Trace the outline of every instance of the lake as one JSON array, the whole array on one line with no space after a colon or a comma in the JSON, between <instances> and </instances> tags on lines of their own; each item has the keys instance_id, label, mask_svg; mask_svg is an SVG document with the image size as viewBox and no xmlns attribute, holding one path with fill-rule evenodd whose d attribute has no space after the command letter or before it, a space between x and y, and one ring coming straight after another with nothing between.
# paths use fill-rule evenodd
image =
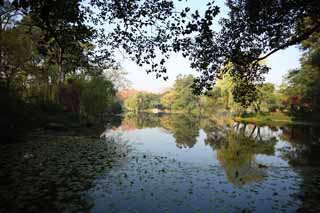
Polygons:
<instances>
[{"instance_id":1,"label":"lake","mask_svg":"<svg viewBox=\"0 0 320 213\"><path fill-rule=\"evenodd\" d=\"M98 178L94 187L90 189L87 198L93 202L92 212L104 212L107 208L109 212L291 212L300 211L319 212L320 185L319 128L310 126L266 126L260 127L250 124L240 124L224 117L208 119L185 114L136 114L128 113L122 119L121 124L106 130L101 136L120 137L127 142L131 149L130 153L124 161L106 174Z\"/></svg>"},{"instance_id":2,"label":"lake","mask_svg":"<svg viewBox=\"0 0 320 213\"><path fill-rule=\"evenodd\" d=\"M1 144L0 149L0 212L152 212L320 212L320 128L316 126L256 126L252 124L237 123L226 116L213 116L209 119L189 114L174 114L128 113L113 119L101 136L91 137L79 136L66 132L53 132L39 131L30 136L29 142L19 144Z\"/></svg>"}]
</instances>

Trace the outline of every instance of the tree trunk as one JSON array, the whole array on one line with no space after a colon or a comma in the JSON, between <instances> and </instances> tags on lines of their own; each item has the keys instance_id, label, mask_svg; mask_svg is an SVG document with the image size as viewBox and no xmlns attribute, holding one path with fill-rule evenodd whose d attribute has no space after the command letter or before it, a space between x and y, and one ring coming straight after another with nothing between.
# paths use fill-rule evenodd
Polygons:
<instances>
[{"instance_id":1,"label":"tree trunk","mask_svg":"<svg viewBox=\"0 0 320 213\"><path fill-rule=\"evenodd\" d=\"M63 84L62 83L64 82L65 78L65 73L63 65L63 56L64 50L61 48L59 48L58 66L59 78L59 83Z\"/></svg>"}]
</instances>

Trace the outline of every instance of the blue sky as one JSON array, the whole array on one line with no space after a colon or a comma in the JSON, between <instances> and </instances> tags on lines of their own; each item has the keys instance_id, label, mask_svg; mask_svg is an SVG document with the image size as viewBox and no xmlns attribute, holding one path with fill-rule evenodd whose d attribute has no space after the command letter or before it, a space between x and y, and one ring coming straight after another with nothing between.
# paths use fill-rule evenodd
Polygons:
<instances>
[{"instance_id":1,"label":"blue sky","mask_svg":"<svg viewBox=\"0 0 320 213\"><path fill-rule=\"evenodd\" d=\"M119 57L118 59L122 66L124 70L128 72L128 78L132 83L132 87L138 90L148 91L157 93L163 91L163 90L172 86L177 75L182 74L188 74L199 75L195 71L191 69L189 61L178 54L172 54L170 59L167 63L168 76L169 78L166 82L162 78L156 79L154 73L146 74L145 69L138 66L133 62L127 59ZM286 74L289 69L293 69L299 67L299 60L301 53L296 45L295 47L290 47L285 50L279 51L268 58L266 62L271 68L270 72L265 76L267 82L271 82L279 85L282 81L283 76ZM187 6L194 10L198 10L202 13L205 9L205 0L189 0L187 1L177 2L177 9ZM224 0L220 0L215 2L220 8L221 12L217 18L215 19L216 21L227 14L227 9L224 4ZM216 24L217 28L218 30L218 24Z\"/></svg>"}]
</instances>

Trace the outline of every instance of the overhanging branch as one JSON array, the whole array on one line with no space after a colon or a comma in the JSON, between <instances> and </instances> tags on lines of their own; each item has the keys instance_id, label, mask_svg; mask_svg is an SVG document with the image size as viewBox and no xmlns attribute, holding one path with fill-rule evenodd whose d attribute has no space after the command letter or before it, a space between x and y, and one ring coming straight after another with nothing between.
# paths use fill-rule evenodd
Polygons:
<instances>
[{"instance_id":1,"label":"overhanging branch","mask_svg":"<svg viewBox=\"0 0 320 213\"><path fill-rule=\"evenodd\" d=\"M293 45L298 44L307 39L314 33L320 30L320 22L319 22L312 28L308 31L299 36L296 37L292 39L288 42L284 44L279 46L278 48L274 49L265 55L256 59L255 62L256 63L267 58L271 55L278 51L286 48Z\"/></svg>"}]
</instances>

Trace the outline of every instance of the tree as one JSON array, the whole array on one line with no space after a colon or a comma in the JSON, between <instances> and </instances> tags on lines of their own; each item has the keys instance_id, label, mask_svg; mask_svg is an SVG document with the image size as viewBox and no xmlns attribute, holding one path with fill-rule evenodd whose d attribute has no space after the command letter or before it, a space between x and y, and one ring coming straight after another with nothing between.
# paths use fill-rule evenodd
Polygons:
<instances>
[{"instance_id":1,"label":"tree","mask_svg":"<svg viewBox=\"0 0 320 213\"><path fill-rule=\"evenodd\" d=\"M144 110L155 108L159 107L160 103L160 96L156 94L143 92L138 92L124 101L124 104L127 109L137 112Z\"/></svg>"},{"instance_id":2,"label":"tree","mask_svg":"<svg viewBox=\"0 0 320 213\"><path fill-rule=\"evenodd\" d=\"M167 80L165 63L169 56L169 52L180 52L191 61L191 67L200 72L200 76L196 78L193 87L195 92L200 93L212 88L217 78L222 73L227 71L223 68L230 63L234 65L229 74L237 78L240 83L235 86L234 96L236 101L246 106L253 101L256 94L255 83L264 81L263 75L270 69L265 65L258 63L274 53L293 45L300 44L320 29L320 4L318 0L272 0L268 1L260 0L227 0L226 4L229 9L228 17L220 20L221 30L217 32L213 30L214 19L219 12L219 8L210 0L206 2L207 7L203 16L187 7L177 12L173 1L152 0L148 1L130 0L123 0L119 1L111 0L85 2L80 0L64 1L42 1L38 0L32 1L22 0L22 1L1 1L2 6L7 2L9 12L13 10L18 10L29 14L37 24L53 38L58 49L58 64L62 79L65 72L64 64L66 60L65 56L75 50L79 53L84 49L79 44L95 38L99 47L99 59L103 58L111 62L114 50L121 49L140 66L147 65L147 72L156 72L156 76ZM310 23L307 27L304 23L305 18L310 18ZM95 24L95 29L91 28L85 23L91 23ZM102 28L108 23L108 31ZM77 65L79 60L75 60ZM240 97L248 96L244 99Z\"/></svg>"},{"instance_id":3,"label":"tree","mask_svg":"<svg viewBox=\"0 0 320 213\"><path fill-rule=\"evenodd\" d=\"M318 32L312 36L307 40L303 42L302 46L304 53L300 60L301 64L301 68L292 70L289 71L287 75L285 80L286 86L283 90L286 95L289 96L289 100L291 105L291 110L293 113L298 112L319 112L320 110L319 106L320 102L320 65L319 61L320 51L319 44L320 46L320 33Z\"/></svg>"},{"instance_id":4,"label":"tree","mask_svg":"<svg viewBox=\"0 0 320 213\"><path fill-rule=\"evenodd\" d=\"M301 48L304 52L300 60L301 68L290 70L286 76L282 92L288 97L288 101L291 106L291 113L307 113L316 112L320 111L319 106L320 101L319 97L320 93L319 87L320 89L319 79L320 81L320 50L319 46L320 42L320 33L318 32L313 34L310 38L302 42ZM308 29L313 24L311 18L304 19L304 27Z\"/></svg>"},{"instance_id":5,"label":"tree","mask_svg":"<svg viewBox=\"0 0 320 213\"><path fill-rule=\"evenodd\" d=\"M261 108L262 106L268 110L268 111L273 109L276 105L277 100L276 97L275 92L275 88L273 84L271 83L265 83L257 86L257 100L252 103L254 107L255 112L257 113L261 111Z\"/></svg>"},{"instance_id":6,"label":"tree","mask_svg":"<svg viewBox=\"0 0 320 213\"><path fill-rule=\"evenodd\" d=\"M211 91L210 90L206 96L201 96L200 99L201 103L202 101L202 106L204 113L204 114L208 114L210 116L215 113L216 113L218 109L222 109L223 108L223 104L221 100L223 97L222 91L221 88L216 85Z\"/></svg>"},{"instance_id":7,"label":"tree","mask_svg":"<svg viewBox=\"0 0 320 213\"><path fill-rule=\"evenodd\" d=\"M171 90L168 91L164 93L161 97L160 101L162 105L166 108L171 110L172 108L172 106L175 100L177 95L175 91L171 89Z\"/></svg>"},{"instance_id":8,"label":"tree","mask_svg":"<svg viewBox=\"0 0 320 213\"><path fill-rule=\"evenodd\" d=\"M29 37L24 34L20 28L16 29L13 29L1 32L0 45L1 56L0 63L0 78L5 84L7 88L14 88L18 83L19 74L26 70L32 59L32 54L29 54L34 52L34 48L32 48L32 41Z\"/></svg>"},{"instance_id":9,"label":"tree","mask_svg":"<svg viewBox=\"0 0 320 213\"><path fill-rule=\"evenodd\" d=\"M232 91L234 86L234 82L230 75L226 74L222 76L222 78L217 81L216 86L216 87L220 89L222 99L225 109L230 109L233 101L233 96Z\"/></svg>"},{"instance_id":10,"label":"tree","mask_svg":"<svg viewBox=\"0 0 320 213\"><path fill-rule=\"evenodd\" d=\"M80 99L81 113L82 114L90 119L98 119L102 117L106 113L111 113L115 107L117 102L116 97L116 91L112 82L108 80L101 76L95 76L85 83L81 93Z\"/></svg>"},{"instance_id":11,"label":"tree","mask_svg":"<svg viewBox=\"0 0 320 213\"><path fill-rule=\"evenodd\" d=\"M112 82L114 82L115 89L118 91L127 89L130 86L131 82L127 79L126 75L128 74L127 72L120 68L121 69L114 69L106 70L105 73L106 78L110 80Z\"/></svg>"},{"instance_id":12,"label":"tree","mask_svg":"<svg viewBox=\"0 0 320 213\"><path fill-rule=\"evenodd\" d=\"M190 112L191 111L197 107L197 100L198 100L195 94L193 94L192 87L194 81L194 77L191 75L184 75L186 76L179 75L176 80L174 85L173 88L176 94L176 98L173 103L172 108L178 110L186 110Z\"/></svg>"},{"instance_id":13,"label":"tree","mask_svg":"<svg viewBox=\"0 0 320 213\"><path fill-rule=\"evenodd\" d=\"M203 74L196 80L195 89L200 92L202 88L211 88L219 73L223 73L230 70L224 69L228 63L233 63L233 68L230 73L238 78L242 84L236 86L235 100L245 105L247 101L243 101L240 97L246 95L250 97L254 97L254 86L252 82L263 81L263 75L270 69L265 65L258 63L277 51L302 42L318 31L320 28L319 15L320 5L319 1L313 0L282 1L274 0L270 1L254 0L228 0L226 3L230 10L228 17L220 20L222 28L220 32L214 32L211 27L213 23L208 21L213 17L207 18L200 31L196 26L192 32L198 33L194 42L194 51L188 51L192 61L192 66ZM312 24L302 31L303 21L307 16L312 20ZM255 99L247 99L251 102Z\"/></svg>"}]
</instances>

